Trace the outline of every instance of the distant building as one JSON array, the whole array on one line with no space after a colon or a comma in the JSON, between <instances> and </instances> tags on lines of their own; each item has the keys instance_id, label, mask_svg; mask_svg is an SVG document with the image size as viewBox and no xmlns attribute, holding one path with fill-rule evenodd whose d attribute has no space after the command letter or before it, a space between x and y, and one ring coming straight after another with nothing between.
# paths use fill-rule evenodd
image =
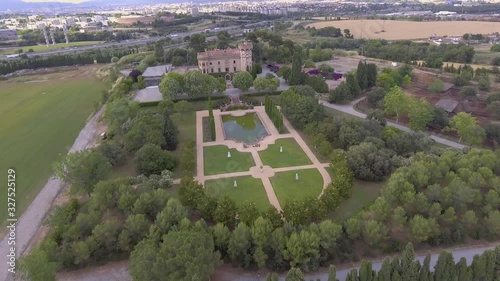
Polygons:
<instances>
[{"instance_id":1,"label":"distant building","mask_svg":"<svg viewBox=\"0 0 500 281\"><path fill-rule=\"evenodd\" d=\"M16 30L4 29L0 29L0 41L18 40L18 38L19 38L17 33Z\"/></svg>"},{"instance_id":2,"label":"distant building","mask_svg":"<svg viewBox=\"0 0 500 281\"><path fill-rule=\"evenodd\" d=\"M251 71L252 67L252 54L253 44L250 42L246 41L238 44L238 48L220 49L208 50L204 52L199 52L197 56L199 69L204 73L233 73L241 71Z\"/></svg>"},{"instance_id":3,"label":"distant building","mask_svg":"<svg viewBox=\"0 0 500 281\"><path fill-rule=\"evenodd\" d=\"M194 15L198 15L199 13L199 9L197 7L193 7L192 9L191 7L191 14Z\"/></svg>"},{"instance_id":4,"label":"distant building","mask_svg":"<svg viewBox=\"0 0 500 281\"><path fill-rule=\"evenodd\" d=\"M158 65L160 66L155 66L149 67L146 69L142 75L144 79L144 81L148 87L154 86L158 86L160 83L164 74L169 73L171 68L171 65Z\"/></svg>"},{"instance_id":5,"label":"distant building","mask_svg":"<svg viewBox=\"0 0 500 281\"><path fill-rule=\"evenodd\" d=\"M174 19L174 15L166 15L158 18L159 17L151 16L123 16L119 18L116 19L116 22L123 25L131 25L135 23L140 22L144 24L150 24L154 22L156 20L170 21Z\"/></svg>"}]
</instances>

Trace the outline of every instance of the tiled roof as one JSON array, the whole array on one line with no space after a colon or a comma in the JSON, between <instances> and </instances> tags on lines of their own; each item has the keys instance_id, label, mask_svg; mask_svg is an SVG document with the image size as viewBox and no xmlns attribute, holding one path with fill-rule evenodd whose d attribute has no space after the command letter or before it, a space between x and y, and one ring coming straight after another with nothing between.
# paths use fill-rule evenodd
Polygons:
<instances>
[{"instance_id":1,"label":"tiled roof","mask_svg":"<svg viewBox=\"0 0 500 281\"><path fill-rule=\"evenodd\" d=\"M240 58L240 53L239 49L233 48L229 48L231 49L220 49L208 50L204 52L200 52L196 55L199 60L200 58L204 59L219 58Z\"/></svg>"}]
</instances>

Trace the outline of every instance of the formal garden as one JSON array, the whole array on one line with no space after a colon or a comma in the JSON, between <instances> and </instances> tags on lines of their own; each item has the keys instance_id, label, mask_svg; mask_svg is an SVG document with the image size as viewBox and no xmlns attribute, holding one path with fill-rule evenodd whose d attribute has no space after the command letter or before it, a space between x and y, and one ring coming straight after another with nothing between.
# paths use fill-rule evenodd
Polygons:
<instances>
[{"instance_id":1,"label":"formal garden","mask_svg":"<svg viewBox=\"0 0 500 281\"><path fill-rule=\"evenodd\" d=\"M134 280L207 280L223 262L249 270L290 271L298 275L335 264L356 262L364 258L381 257L405 249L409 258L383 263L390 276L379 280L417 280L399 276L431 276L426 266L413 265L413 244L418 249L474 242L481 243L498 239L500 232L500 151L473 148L458 150L436 147L424 132L401 130L387 125L384 114L397 118L407 114L412 128L423 129L432 121L425 102L415 99L400 99L403 87L411 80L411 67L377 73L377 66L361 62L355 72L346 75L346 81L326 95L332 102L345 102L363 95L386 108L362 119L327 109L317 100L325 95L323 78L301 72L307 61L326 50L327 46L300 46L273 33L261 31L246 35L282 66L276 74L287 81L291 88L280 92L266 90L277 88L272 77L253 85L262 90L240 96L247 105L230 107L232 99L220 94L225 84L214 77L194 71L181 75L166 75L159 87L165 98L158 104L140 104L130 100L140 80L120 77L108 93L104 117L109 137L96 148L69 154L54 164L56 176L72 187L71 199L53 209L46 222L50 230L45 239L19 262L20 270L34 280L55 280L56 271L70 270L118 259L129 259L129 273ZM445 256L435 273L455 276L456 268ZM486 260L474 259L474 280L494 280L483 277ZM205 39L193 35L189 40L189 49L193 52L205 49ZM484 134L473 122L464 128L468 136ZM365 262L360 275L372 273L371 264ZM461 132L460 118L448 127ZM247 89L250 80L242 83L240 90ZM356 270L348 280L359 280ZM169 264L184 264L183 268L164 266ZM373 46L388 51L391 45ZM253 59L260 64L263 56Z\"/></svg>"}]
</instances>

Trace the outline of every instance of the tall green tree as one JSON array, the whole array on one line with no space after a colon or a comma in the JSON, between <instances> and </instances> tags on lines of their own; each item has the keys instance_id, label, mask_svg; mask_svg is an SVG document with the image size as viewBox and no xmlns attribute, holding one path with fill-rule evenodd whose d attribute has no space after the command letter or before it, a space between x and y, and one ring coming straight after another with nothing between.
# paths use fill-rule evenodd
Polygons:
<instances>
[{"instance_id":1,"label":"tall green tree","mask_svg":"<svg viewBox=\"0 0 500 281\"><path fill-rule=\"evenodd\" d=\"M253 83L253 79L250 73L246 71L242 71L237 73L233 76L232 82L234 86L244 92L248 90L252 85Z\"/></svg>"},{"instance_id":2,"label":"tall green tree","mask_svg":"<svg viewBox=\"0 0 500 281\"><path fill-rule=\"evenodd\" d=\"M302 48L300 47L295 47L293 54L292 61L292 66L290 76L288 83L291 85L300 85L302 82L302 71L303 59Z\"/></svg>"},{"instance_id":3,"label":"tall green tree","mask_svg":"<svg viewBox=\"0 0 500 281\"><path fill-rule=\"evenodd\" d=\"M398 122L399 116L408 112L408 98L400 87L394 86L387 93L384 98L385 108L385 112L388 114L392 114L396 115L396 122Z\"/></svg>"},{"instance_id":4,"label":"tall green tree","mask_svg":"<svg viewBox=\"0 0 500 281\"><path fill-rule=\"evenodd\" d=\"M357 76L357 81L360 88L361 89L366 89L369 87L368 78L368 67L366 63L367 62L363 62L360 60L358 64L356 72Z\"/></svg>"},{"instance_id":5,"label":"tall green tree","mask_svg":"<svg viewBox=\"0 0 500 281\"><path fill-rule=\"evenodd\" d=\"M305 281L305 279L304 275L300 269L298 268L292 267L288 272L285 278L285 281Z\"/></svg>"},{"instance_id":6,"label":"tall green tree","mask_svg":"<svg viewBox=\"0 0 500 281\"><path fill-rule=\"evenodd\" d=\"M450 123L450 127L456 130L461 139L469 143L474 144L480 144L484 139L485 135L485 131L478 124L477 119L468 113L464 112L460 112L453 117Z\"/></svg>"},{"instance_id":7,"label":"tall green tree","mask_svg":"<svg viewBox=\"0 0 500 281\"><path fill-rule=\"evenodd\" d=\"M85 150L68 154L54 165L54 173L63 181L70 184L78 192L88 193L89 197L97 182L107 178L111 173L111 165L108 159L98 152L94 150Z\"/></svg>"},{"instance_id":8,"label":"tall green tree","mask_svg":"<svg viewBox=\"0 0 500 281\"><path fill-rule=\"evenodd\" d=\"M409 126L412 130L419 131L424 131L429 123L433 120L434 116L434 111L431 105L424 99L411 99L411 100L408 112L409 122Z\"/></svg>"},{"instance_id":9,"label":"tall green tree","mask_svg":"<svg viewBox=\"0 0 500 281\"><path fill-rule=\"evenodd\" d=\"M239 223L233 232L229 241L228 252L232 260L238 262L248 268L252 260L252 256L250 252L251 244L251 231L249 227L243 223Z\"/></svg>"}]
</instances>

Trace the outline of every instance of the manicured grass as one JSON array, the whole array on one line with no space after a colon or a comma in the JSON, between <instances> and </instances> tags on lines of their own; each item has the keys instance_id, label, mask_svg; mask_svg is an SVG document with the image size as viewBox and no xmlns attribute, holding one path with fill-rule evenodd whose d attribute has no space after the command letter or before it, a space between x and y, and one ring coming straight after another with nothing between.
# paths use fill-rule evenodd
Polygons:
<instances>
[{"instance_id":1,"label":"manicured grass","mask_svg":"<svg viewBox=\"0 0 500 281\"><path fill-rule=\"evenodd\" d=\"M172 121L176 124L179 131L178 139L179 143L178 147L173 153L179 158L183 147L187 141L191 140L196 142L196 112L192 112L186 113L181 116L179 113L176 113L171 116ZM178 178L181 177L181 171L178 167L173 170L174 178ZM196 164L196 152L194 155L195 159Z\"/></svg>"},{"instance_id":2,"label":"manicured grass","mask_svg":"<svg viewBox=\"0 0 500 281\"><path fill-rule=\"evenodd\" d=\"M0 177L6 179L7 168L12 168L16 170L16 199L17 217L19 217L44 185L52 173L52 165L62 154L66 154L94 108L94 101L99 100L102 90L107 86L94 78L55 80L49 82L31 83L0 83L0 149L1 153L0 170ZM6 221L6 207L0 210L0 225ZM0 192L0 202L6 202L6 192Z\"/></svg>"},{"instance_id":3,"label":"manicured grass","mask_svg":"<svg viewBox=\"0 0 500 281\"><path fill-rule=\"evenodd\" d=\"M41 52L58 49L75 47L80 46L97 45L103 42L99 41L83 41L81 42L71 42L67 45L66 43L58 43L54 45L50 44L48 48L46 45L44 45L26 46L22 47L24 53L28 53L29 49L33 49L34 52ZM17 54L19 49L22 49L20 48L11 48L0 51L0 55L15 54Z\"/></svg>"},{"instance_id":4,"label":"manicured grass","mask_svg":"<svg viewBox=\"0 0 500 281\"><path fill-rule=\"evenodd\" d=\"M243 171L248 171L251 167L255 165L252 157L250 153L239 152L235 149L230 149L224 145L219 145L217 146L212 146L204 147L204 169L205 175L210 175L228 173ZM227 156L230 151L231 156L229 159Z\"/></svg>"},{"instance_id":5,"label":"manicured grass","mask_svg":"<svg viewBox=\"0 0 500 281\"><path fill-rule=\"evenodd\" d=\"M270 179L277 197L282 207L288 200L295 199L300 199L309 196L317 197L321 193L323 186L323 180L321 175L317 169L307 169L305 170L301 170L281 172L277 173L272 177ZM299 176L299 180L296 180L296 172Z\"/></svg>"},{"instance_id":6,"label":"manicured grass","mask_svg":"<svg viewBox=\"0 0 500 281\"><path fill-rule=\"evenodd\" d=\"M266 150L259 152L259 155L264 165L268 165L274 168L286 167L291 166L297 166L313 164L302 149L293 138L286 138L284 139L278 139L275 144L270 145ZM280 147L283 147L283 152L280 152Z\"/></svg>"},{"instance_id":7,"label":"manicured grass","mask_svg":"<svg viewBox=\"0 0 500 281\"><path fill-rule=\"evenodd\" d=\"M337 222L342 222L365 207L369 205L378 197L385 182L370 182L359 180L355 180L354 188L353 189L351 198L343 202L338 209L333 212L330 218Z\"/></svg>"},{"instance_id":8,"label":"manicured grass","mask_svg":"<svg viewBox=\"0 0 500 281\"><path fill-rule=\"evenodd\" d=\"M210 180L205 182L205 186L207 193L217 197L220 197L226 195L234 199L237 204L240 204L246 201L251 201L255 202L257 208L262 211L266 210L270 205L263 185L261 179L256 179L250 176L246 176L240 177L222 179ZM237 187L234 187L234 181L237 180Z\"/></svg>"}]
</instances>

